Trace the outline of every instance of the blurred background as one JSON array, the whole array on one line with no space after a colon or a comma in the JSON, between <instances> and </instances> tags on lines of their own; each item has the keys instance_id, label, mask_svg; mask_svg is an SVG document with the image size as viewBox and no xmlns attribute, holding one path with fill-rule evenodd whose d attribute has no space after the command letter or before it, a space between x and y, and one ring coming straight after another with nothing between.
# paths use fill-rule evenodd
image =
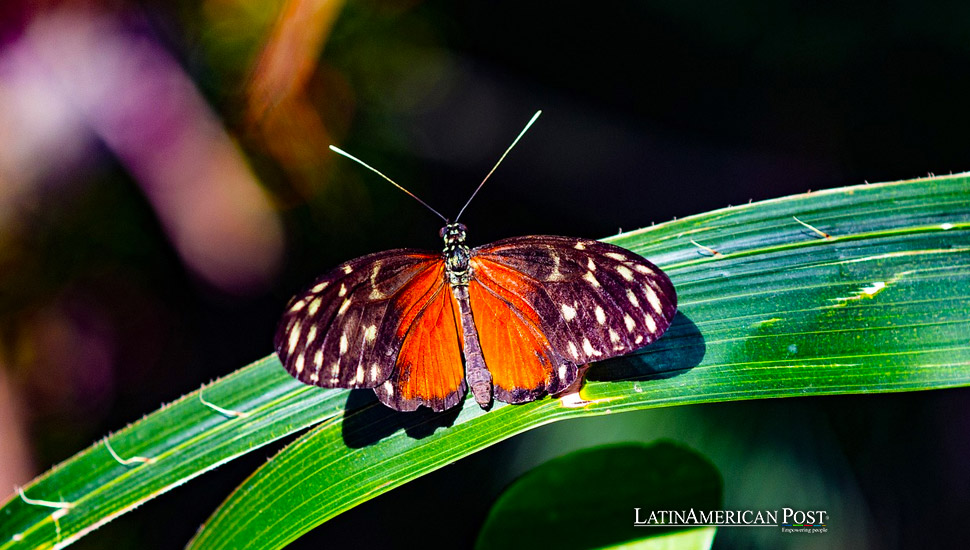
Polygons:
<instances>
[{"instance_id":1,"label":"blurred background","mask_svg":"<svg viewBox=\"0 0 970 550\"><path fill-rule=\"evenodd\" d=\"M720 207L817 189L967 170L970 84L970 4L963 2L685 2L680 0L580 3L289 0L63 1L8 0L0 4L0 497L100 438L204 383L270 353L273 328L288 298L316 276L345 259L393 247L440 248L439 219L387 183L326 149L333 142L377 167L446 214L453 215L535 110L545 112L462 217L474 245L508 236L538 233L598 237ZM515 476L548 458L601 442L674 438L707 455L722 470L726 509L821 508L830 512L830 533L822 537L721 529L717 548L899 548L943 545L959 536L970 507L970 389L926 393L748 402L652 411L557 424L514 438L356 508L303 537L294 548L338 545L405 547L430 541L461 547L471 545L493 499ZM258 451L158 498L82 539L77 548L180 548L232 489L278 447Z\"/></svg>"}]
</instances>

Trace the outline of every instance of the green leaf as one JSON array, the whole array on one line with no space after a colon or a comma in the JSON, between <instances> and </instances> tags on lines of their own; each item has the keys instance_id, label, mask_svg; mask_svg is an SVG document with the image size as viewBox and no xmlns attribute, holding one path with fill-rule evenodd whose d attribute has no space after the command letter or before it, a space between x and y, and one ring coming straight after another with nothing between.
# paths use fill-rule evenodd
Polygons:
<instances>
[{"instance_id":1,"label":"green leaf","mask_svg":"<svg viewBox=\"0 0 970 550\"><path fill-rule=\"evenodd\" d=\"M211 385L164 406L153 414L109 437L110 448L124 461L139 457L149 460L125 465L114 458L102 440L32 482L23 492L28 499L69 503L70 507L61 509L28 503L16 495L0 509L0 548L48 548L65 545L104 523L175 486L254 449L299 430L340 414L345 400L344 392L306 387L283 371L275 357L270 357L243 368ZM224 409L243 412L244 416L224 415L202 403L200 391L206 401Z\"/></svg>"},{"instance_id":2,"label":"green leaf","mask_svg":"<svg viewBox=\"0 0 970 550\"><path fill-rule=\"evenodd\" d=\"M512 543L517 547L592 548L612 547L619 545L657 543L672 531L684 531L684 528L636 527L635 521L645 522L653 510L719 510L722 497L722 479L716 467L702 455L682 445L669 441L660 441L652 444L630 443L607 445L579 450L537 466L512 483L500 496L492 507L476 541L476 550L505 549ZM705 549L711 547L708 539L708 546L690 546Z\"/></svg>"},{"instance_id":3,"label":"green leaf","mask_svg":"<svg viewBox=\"0 0 970 550\"><path fill-rule=\"evenodd\" d=\"M523 431L560 419L678 404L796 395L917 390L970 384L969 314L970 310L970 181L964 175L897 183L843 188L715 211L608 239L647 256L669 273L679 291L681 312L666 336L637 355L595 365L582 395L594 402L576 409L552 398L521 406L499 406L486 415L472 403L448 414L399 414L361 401L363 393L304 387L283 371L275 357L266 358L204 388L207 401L250 415L230 419L203 405L194 392L111 436L110 443L120 457L150 456L155 462L125 466L114 459L99 442L25 486L27 498L73 503L66 511L28 503L16 496L0 508L0 549L60 547L141 503L224 462L315 423L328 420L269 462L228 499L193 543L199 547L279 547L339 513L414 478ZM824 240L792 219L793 215L834 236ZM718 249L721 255L709 256L689 240Z\"/></svg>"},{"instance_id":4,"label":"green leaf","mask_svg":"<svg viewBox=\"0 0 970 550\"><path fill-rule=\"evenodd\" d=\"M717 529L716 527L704 527L680 531L670 532L638 541L609 547L609 550L700 550L711 548Z\"/></svg>"},{"instance_id":5,"label":"green leaf","mask_svg":"<svg viewBox=\"0 0 970 550\"><path fill-rule=\"evenodd\" d=\"M472 400L451 414L396 413L374 403L352 403L346 414L306 434L261 468L230 496L191 543L191 548L278 548L346 510L449 463L522 432L557 420L663 406L756 398L917 390L970 384L970 180L964 175L877 185L865 185L801 195L725 209L607 239L652 259L669 274L679 293L680 312L666 336L637 354L596 364L582 393L585 404L550 398L519 406L500 405L485 414ZM718 250L713 255L690 241ZM817 229L801 225L793 216ZM832 235L824 239L816 230Z\"/></svg>"}]
</instances>

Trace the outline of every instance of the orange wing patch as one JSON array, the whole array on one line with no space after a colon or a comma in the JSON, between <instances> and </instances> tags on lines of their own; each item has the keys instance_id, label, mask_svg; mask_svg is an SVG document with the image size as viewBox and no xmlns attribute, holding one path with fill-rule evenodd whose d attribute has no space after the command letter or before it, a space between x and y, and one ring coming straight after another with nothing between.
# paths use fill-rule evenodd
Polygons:
<instances>
[{"instance_id":1,"label":"orange wing patch","mask_svg":"<svg viewBox=\"0 0 970 550\"><path fill-rule=\"evenodd\" d=\"M402 310L396 333L398 339L404 338L417 318L440 291L443 285L444 264L441 260L432 264L413 277L397 296L395 300L394 307Z\"/></svg>"},{"instance_id":2,"label":"orange wing patch","mask_svg":"<svg viewBox=\"0 0 970 550\"><path fill-rule=\"evenodd\" d=\"M466 392L456 302L444 282L442 273L443 263L439 263L436 267L418 276L401 295L401 302L409 307L403 314L397 333L403 340L392 376L386 382L374 389L378 397L384 403L398 410L415 410L420 404L430 407L436 411L442 411L452 407L460 401Z\"/></svg>"},{"instance_id":3,"label":"orange wing patch","mask_svg":"<svg viewBox=\"0 0 970 550\"><path fill-rule=\"evenodd\" d=\"M560 386L564 387L569 384L558 376L561 365L567 375L575 372L575 368L559 359L540 329L542 325L536 312L518 293L526 291L522 277L513 277L514 273L504 266L478 258L474 260L475 278L469 285L469 295L484 359L492 375L497 399L510 403L530 402L546 391L556 391Z\"/></svg>"}]
</instances>

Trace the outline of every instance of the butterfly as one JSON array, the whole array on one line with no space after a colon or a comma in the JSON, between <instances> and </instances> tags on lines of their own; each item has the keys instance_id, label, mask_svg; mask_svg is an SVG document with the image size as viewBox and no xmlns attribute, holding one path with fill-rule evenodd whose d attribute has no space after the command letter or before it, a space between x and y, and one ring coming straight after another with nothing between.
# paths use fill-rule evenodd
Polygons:
<instances>
[{"instance_id":1,"label":"butterfly","mask_svg":"<svg viewBox=\"0 0 970 550\"><path fill-rule=\"evenodd\" d=\"M509 238L471 249L466 244L467 227L457 221L472 198L452 222L376 169L335 147L331 149L365 166L421 202L446 222L439 234L444 244L442 252L407 249L388 250L350 260L317 279L307 290L291 299L279 324L274 343L281 362L290 374L305 383L330 388L372 388L380 402L399 411L413 411L421 405L441 412L462 403L469 389L482 409L490 408L493 398L506 403L525 403L564 391L575 382L585 364L629 353L656 340L667 330L676 312L676 292L668 276L652 263L627 249L594 240L555 236L528 236ZM473 193L473 197L542 111L537 112Z\"/></svg>"}]
</instances>

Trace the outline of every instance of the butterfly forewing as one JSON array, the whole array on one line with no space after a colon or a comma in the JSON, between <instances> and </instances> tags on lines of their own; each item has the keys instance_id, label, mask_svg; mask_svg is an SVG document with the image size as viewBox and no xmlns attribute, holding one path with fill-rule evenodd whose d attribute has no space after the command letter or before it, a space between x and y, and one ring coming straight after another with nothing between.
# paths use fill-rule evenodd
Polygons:
<instances>
[{"instance_id":1,"label":"butterfly forewing","mask_svg":"<svg viewBox=\"0 0 970 550\"><path fill-rule=\"evenodd\" d=\"M676 296L672 283L660 269L636 254L614 245L590 240L548 236L531 236L503 240L473 250L472 266L477 280L487 287L495 288L522 322L513 324L515 330L523 331L531 325L537 325L550 349L542 351L553 363L547 374L545 390L552 394L571 383L577 374L576 365L605 359L630 352L657 340L669 326L676 312ZM486 343L495 333L478 328L483 350L501 345ZM485 354L490 370L509 368L505 364L511 355L502 358L502 365L494 365ZM505 389L511 392L536 389L516 387ZM472 300L473 311L480 306Z\"/></svg>"},{"instance_id":2,"label":"butterfly forewing","mask_svg":"<svg viewBox=\"0 0 970 550\"><path fill-rule=\"evenodd\" d=\"M427 290L429 275L439 271L442 263L440 254L406 249L399 249L369 255L351 261L318 278L309 289L292 300L277 329L275 344L281 362L292 375L303 382L325 387L367 388L379 385L391 376L402 341L400 333L416 294Z\"/></svg>"}]
</instances>

